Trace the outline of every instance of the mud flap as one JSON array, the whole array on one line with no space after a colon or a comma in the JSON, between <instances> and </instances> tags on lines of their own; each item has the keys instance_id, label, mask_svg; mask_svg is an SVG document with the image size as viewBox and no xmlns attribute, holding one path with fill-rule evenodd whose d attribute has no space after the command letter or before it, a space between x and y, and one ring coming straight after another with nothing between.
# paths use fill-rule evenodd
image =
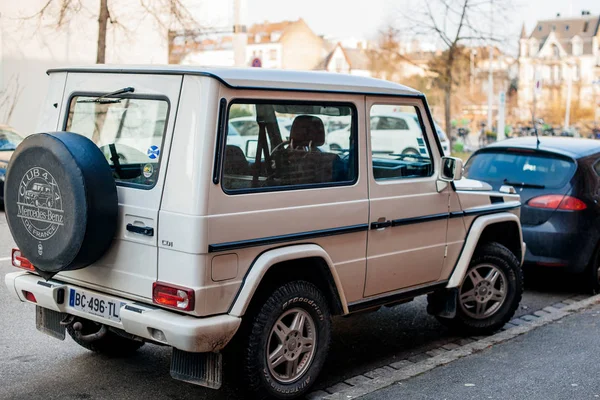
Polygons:
<instances>
[{"instance_id":1,"label":"mud flap","mask_svg":"<svg viewBox=\"0 0 600 400\"><path fill-rule=\"evenodd\" d=\"M432 315L450 319L456 316L458 289L454 288L428 294L428 301L427 312Z\"/></svg>"},{"instance_id":2,"label":"mud flap","mask_svg":"<svg viewBox=\"0 0 600 400\"><path fill-rule=\"evenodd\" d=\"M58 312L38 306L36 306L36 329L48 335L61 340L65 340L65 326L60 323L68 314Z\"/></svg>"},{"instance_id":3,"label":"mud flap","mask_svg":"<svg viewBox=\"0 0 600 400\"><path fill-rule=\"evenodd\" d=\"M214 389L219 389L222 384L222 353L192 353L173 348L170 371L171 376L175 379L202 386Z\"/></svg>"}]
</instances>

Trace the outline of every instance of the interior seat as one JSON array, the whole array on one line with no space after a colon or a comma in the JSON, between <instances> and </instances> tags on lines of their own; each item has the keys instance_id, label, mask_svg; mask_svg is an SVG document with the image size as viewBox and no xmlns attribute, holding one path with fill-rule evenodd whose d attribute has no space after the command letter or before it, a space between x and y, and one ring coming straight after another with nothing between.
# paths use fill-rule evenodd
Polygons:
<instances>
[{"instance_id":1,"label":"interior seat","mask_svg":"<svg viewBox=\"0 0 600 400\"><path fill-rule=\"evenodd\" d=\"M286 185L332 182L338 181L337 177L341 162L337 154L322 152L318 147L325 143L325 129L322 120L316 116L300 115L294 119L290 132L290 143L287 149L281 152L281 156L276 161L278 170L278 175Z\"/></svg>"}]
</instances>

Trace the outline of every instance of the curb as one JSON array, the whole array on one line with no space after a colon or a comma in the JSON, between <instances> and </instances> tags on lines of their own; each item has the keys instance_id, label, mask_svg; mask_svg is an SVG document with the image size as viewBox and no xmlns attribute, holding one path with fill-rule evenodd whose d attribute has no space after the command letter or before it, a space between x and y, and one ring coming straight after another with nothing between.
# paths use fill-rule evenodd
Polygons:
<instances>
[{"instance_id":1,"label":"curb","mask_svg":"<svg viewBox=\"0 0 600 400\"><path fill-rule=\"evenodd\" d=\"M600 294L591 297L583 296L576 296L533 313L516 318L507 323L501 332L485 337L474 337L472 342L462 345L451 343L425 353L426 359L418 362L404 360L373 370L338 383L329 388L310 393L305 398L309 400L346 400L356 398L384 388L400 381L405 380L464 357L481 351L495 345L509 340L540 327L561 319L584 309L600 303Z\"/></svg>"}]
</instances>

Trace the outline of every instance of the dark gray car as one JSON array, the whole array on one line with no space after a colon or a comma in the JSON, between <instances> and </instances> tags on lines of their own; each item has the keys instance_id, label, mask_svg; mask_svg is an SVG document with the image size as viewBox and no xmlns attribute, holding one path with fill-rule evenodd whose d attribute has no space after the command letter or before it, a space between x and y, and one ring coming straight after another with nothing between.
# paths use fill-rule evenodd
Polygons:
<instances>
[{"instance_id":1,"label":"dark gray car","mask_svg":"<svg viewBox=\"0 0 600 400\"><path fill-rule=\"evenodd\" d=\"M539 146L535 137L525 137L501 141L479 150L472 155L465 167L465 175L469 178L489 182L497 191L503 185L513 186L522 199L521 219L524 242L528 245L525 260L526 264L584 274L586 284L596 291L600 290L600 204L600 141L584 139L541 137Z\"/></svg>"}]
</instances>

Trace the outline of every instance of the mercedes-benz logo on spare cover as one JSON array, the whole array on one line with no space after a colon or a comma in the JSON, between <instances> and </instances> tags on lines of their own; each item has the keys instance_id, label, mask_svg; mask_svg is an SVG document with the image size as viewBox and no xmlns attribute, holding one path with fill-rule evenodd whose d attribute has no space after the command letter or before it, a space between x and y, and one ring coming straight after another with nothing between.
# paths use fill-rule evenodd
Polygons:
<instances>
[{"instance_id":1,"label":"mercedes-benz logo on spare cover","mask_svg":"<svg viewBox=\"0 0 600 400\"><path fill-rule=\"evenodd\" d=\"M27 171L20 182L18 196L18 210L17 215L22 221L26 229L34 238L42 241L50 239L58 230L60 226L63 226L63 218L64 214L62 204L62 199L59 188L55 179L45 168L33 167Z\"/></svg>"}]
</instances>

